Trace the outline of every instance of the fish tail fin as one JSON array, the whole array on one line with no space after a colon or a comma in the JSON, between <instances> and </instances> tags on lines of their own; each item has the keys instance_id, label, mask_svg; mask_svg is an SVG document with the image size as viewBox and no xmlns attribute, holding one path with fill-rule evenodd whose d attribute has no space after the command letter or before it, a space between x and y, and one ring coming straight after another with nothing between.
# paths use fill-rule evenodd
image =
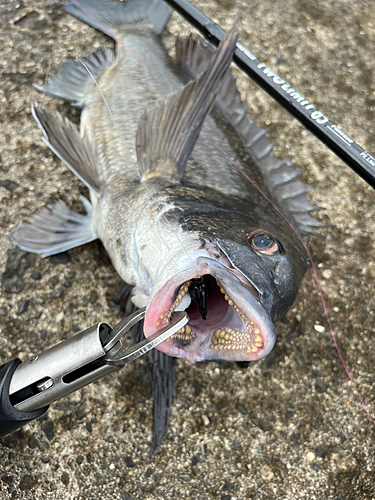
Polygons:
<instances>
[{"instance_id":1,"label":"fish tail fin","mask_svg":"<svg viewBox=\"0 0 375 500\"><path fill-rule=\"evenodd\" d=\"M82 196L81 201L88 215L84 215L74 212L61 200L56 203L49 202L41 211L37 213L29 220L12 231L9 236L12 242L16 244L22 250L33 253L40 254L44 257L51 256L92 241L98 238L94 227L93 218L93 208L90 202Z\"/></svg>"},{"instance_id":2,"label":"fish tail fin","mask_svg":"<svg viewBox=\"0 0 375 500\"><path fill-rule=\"evenodd\" d=\"M117 34L122 32L123 26L142 22L149 23L152 27L156 34L160 34L169 18L172 9L161 0L131 0L128 2L106 1L100 0L68 0L65 5L67 12L111 37L115 39Z\"/></svg>"}]
</instances>

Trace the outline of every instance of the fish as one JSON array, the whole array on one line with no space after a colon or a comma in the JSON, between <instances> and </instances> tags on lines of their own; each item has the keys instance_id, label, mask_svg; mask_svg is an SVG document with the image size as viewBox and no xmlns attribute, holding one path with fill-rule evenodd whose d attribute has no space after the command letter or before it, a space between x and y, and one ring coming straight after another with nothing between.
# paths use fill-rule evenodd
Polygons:
<instances>
[{"instance_id":1,"label":"fish","mask_svg":"<svg viewBox=\"0 0 375 500\"><path fill-rule=\"evenodd\" d=\"M116 53L105 47L78 60L66 62L39 90L82 109L79 129L65 117L52 113L38 105L32 105L32 113L43 134L43 141L88 188L90 198L80 197L86 214L73 212L63 201L50 202L38 213L11 232L10 238L20 249L47 257L96 240L101 240L118 274L127 285L126 294L132 307L147 307L142 333L147 337L168 324L175 310L187 310L190 322L172 337L158 346L151 363L154 403L154 421L162 421L154 431L154 449L160 445L168 424L174 389L174 358L183 358L193 363L207 361L231 361L245 363L262 359L272 351L276 340L275 322L283 317L292 305L310 261L300 237L319 234L315 230L326 225L310 215L317 208L305 195L313 188L299 179L300 173L289 161L275 158L272 154L273 145L262 128L248 118L230 67L238 36L236 21L216 50L197 36L179 37L176 42L176 63L171 60L159 37L172 11L162 0L131 0L127 3L97 0L68 0L65 7L69 13L113 38L117 42Z\"/></svg>"}]
</instances>

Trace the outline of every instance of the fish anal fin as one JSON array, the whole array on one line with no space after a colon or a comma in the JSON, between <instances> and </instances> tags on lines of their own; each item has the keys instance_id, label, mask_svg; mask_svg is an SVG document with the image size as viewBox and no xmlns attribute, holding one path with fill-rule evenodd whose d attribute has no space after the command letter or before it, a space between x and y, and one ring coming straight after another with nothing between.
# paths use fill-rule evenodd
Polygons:
<instances>
[{"instance_id":1,"label":"fish anal fin","mask_svg":"<svg viewBox=\"0 0 375 500\"><path fill-rule=\"evenodd\" d=\"M32 218L12 231L9 237L21 250L33 253L40 254L44 257L56 254L87 243L97 239L92 216L92 204L86 199L81 196L81 200L88 214L84 215L74 212L61 200L55 203L49 202L41 211L36 213Z\"/></svg>"},{"instance_id":2,"label":"fish anal fin","mask_svg":"<svg viewBox=\"0 0 375 500\"><path fill-rule=\"evenodd\" d=\"M142 178L144 180L151 176L158 175L166 176L178 182L182 177L189 157L199 136L204 120L213 106L223 80L231 62L237 38L236 23L225 36L206 69L196 80L188 84L182 91L170 96L161 103L143 113L138 126L136 141L137 158Z\"/></svg>"},{"instance_id":3,"label":"fish anal fin","mask_svg":"<svg viewBox=\"0 0 375 500\"><path fill-rule=\"evenodd\" d=\"M40 106L32 106L32 113L38 125L44 134L43 141L88 188L98 196L100 193L100 183L98 173L96 168L95 145L92 138L87 136L81 137L80 133L75 125L67 119L63 118L59 115L55 116Z\"/></svg>"}]
</instances>

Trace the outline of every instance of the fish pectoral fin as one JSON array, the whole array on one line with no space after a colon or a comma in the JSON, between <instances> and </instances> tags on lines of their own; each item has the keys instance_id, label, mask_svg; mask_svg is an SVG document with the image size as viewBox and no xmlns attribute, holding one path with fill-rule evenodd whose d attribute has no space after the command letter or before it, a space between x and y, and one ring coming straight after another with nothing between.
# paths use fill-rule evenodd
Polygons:
<instances>
[{"instance_id":1,"label":"fish pectoral fin","mask_svg":"<svg viewBox=\"0 0 375 500\"><path fill-rule=\"evenodd\" d=\"M44 257L56 254L87 243L92 241L98 238L93 223L93 208L90 202L82 196L81 201L88 215L84 215L74 212L61 200L55 203L49 202L41 211L37 213L29 220L11 232L10 239L21 249L33 253L40 254Z\"/></svg>"},{"instance_id":2,"label":"fish pectoral fin","mask_svg":"<svg viewBox=\"0 0 375 500\"><path fill-rule=\"evenodd\" d=\"M63 118L59 115L55 116L40 106L32 106L32 113L38 125L44 134L43 141L88 188L98 196L100 193L100 183L98 173L95 164L96 160L95 155L95 147L93 139L86 136L82 137L75 125L67 119Z\"/></svg>"},{"instance_id":3,"label":"fish pectoral fin","mask_svg":"<svg viewBox=\"0 0 375 500\"><path fill-rule=\"evenodd\" d=\"M235 23L225 36L205 72L194 81L188 84L182 91L170 96L163 102L144 112L139 123L136 138L136 152L142 180L158 175L171 178L178 181L182 178L187 162L202 129L204 120L214 104L222 83L229 68L235 48L237 39L237 23Z\"/></svg>"},{"instance_id":4,"label":"fish pectoral fin","mask_svg":"<svg viewBox=\"0 0 375 500\"><path fill-rule=\"evenodd\" d=\"M114 64L115 58L113 51L108 48L100 48L95 52L79 59L67 61L62 67L61 71L53 75L44 86L34 85L40 91L71 103L74 107L84 107L86 97L90 89L95 86L98 78L103 72Z\"/></svg>"}]
</instances>

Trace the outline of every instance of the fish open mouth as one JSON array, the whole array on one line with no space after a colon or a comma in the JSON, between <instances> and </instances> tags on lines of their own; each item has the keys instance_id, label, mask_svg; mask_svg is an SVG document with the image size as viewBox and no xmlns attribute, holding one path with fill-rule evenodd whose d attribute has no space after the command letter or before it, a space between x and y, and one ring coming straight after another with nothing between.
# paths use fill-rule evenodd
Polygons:
<instances>
[{"instance_id":1,"label":"fish open mouth","mask_svg":"<svg viewBox=\"0 0 375 500\"><path fill-rule=\"evenodd\" d=\"M174 311L186 310L190 318L188 324L166 341L159 345L158 349L168 355L188 358L191 362L212 360L243 361L257 360L266 356L273 348L276 336L274 326L267 313L258 300L259 294L250 283L246 284L230 270L210 259L205 259L206 266L193 276L179 283L167 283L150 301L145 320L145 337L168 325Z\"/></svg>"}]
</instances>

